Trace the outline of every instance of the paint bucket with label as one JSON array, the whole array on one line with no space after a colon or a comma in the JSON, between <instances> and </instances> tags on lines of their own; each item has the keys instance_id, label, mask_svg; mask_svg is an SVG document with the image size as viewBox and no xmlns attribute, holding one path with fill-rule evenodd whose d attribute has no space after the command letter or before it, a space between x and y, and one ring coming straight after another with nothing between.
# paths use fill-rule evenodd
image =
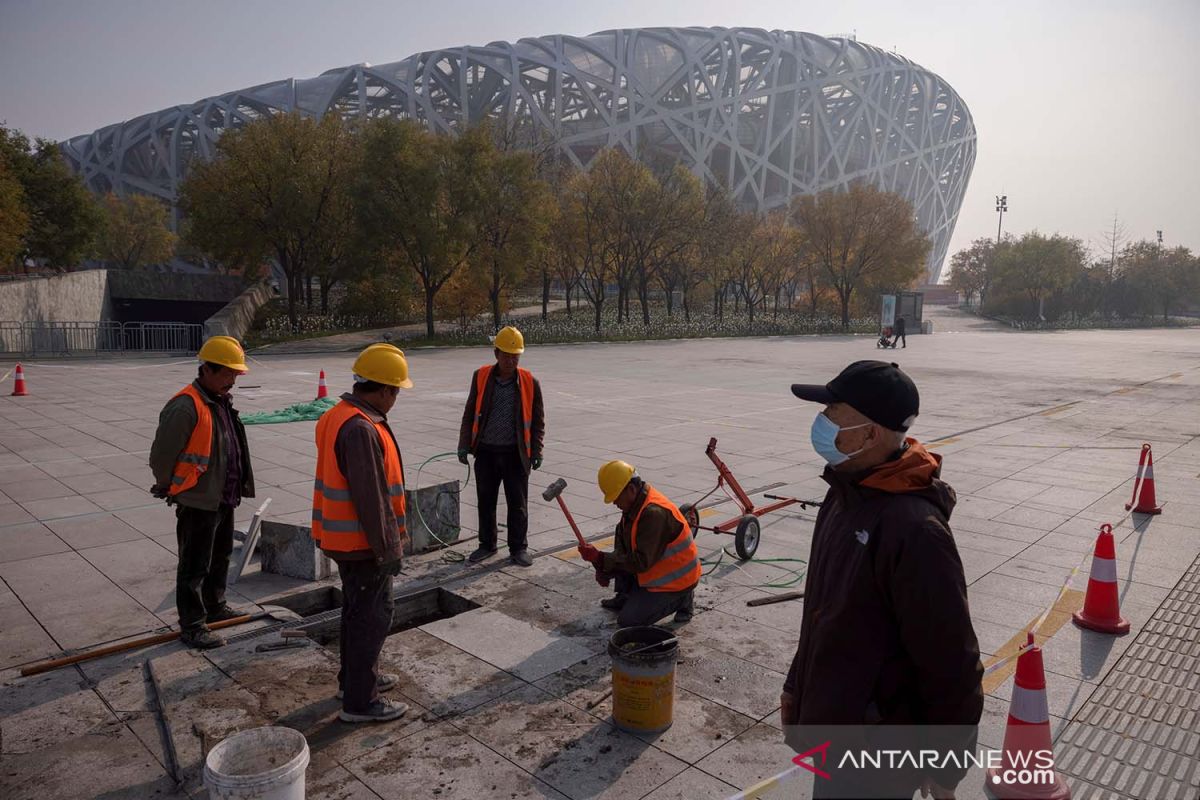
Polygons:
<instances>
[{"instance_id":1,"label":"paint bucket with label","mask_svg":"<svg viewBox=\"0 0 1200 800\"><path fill-rule=\"evenodd\" d=\"M673 709L675 666L678 655L678 642L673 631L655 626L639 626L618 630L611 636L608 651L612 660L613 708L613 720L617 727L630 733L658 733L670 727L673 721Z\"/></svg>"}]
</instances>

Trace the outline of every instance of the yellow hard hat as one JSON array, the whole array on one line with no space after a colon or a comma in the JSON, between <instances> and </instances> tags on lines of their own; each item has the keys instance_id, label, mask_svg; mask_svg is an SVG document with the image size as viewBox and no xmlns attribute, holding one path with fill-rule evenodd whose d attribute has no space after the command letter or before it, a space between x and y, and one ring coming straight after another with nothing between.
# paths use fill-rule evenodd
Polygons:
<instances>
[{"instance_id":1,"label":"yellow hard hat","mask_svg":"<svg viewBox=\"0 0 1200 800\"><path fill-rule=\"evenodd\" d=\"M407 361L402 351L393 345L382 343L378 343L369 346L360 353L352 367L354 374L371 381L401 388L411 388L413 384L409 377Z\"/></svg>"},{"instance_id":2,"label":"yellow hard hat","mask_svg":"<svg viewBox=\"0 0 1200 800\"><path fill-rule=\"evenodd\" d=\"M506 326L499 331L493 339L494 346L503 352L510 354L522 354L524 351L524 341L522 333L516 328L512 326Z\"/></svg>"},{"instance_id":3,"label":"yellow hard hat","mask_svg":"<svg viewBox=\"0 0 1200 800\"><path fill-rule=\"evenodd\" d=\"M620 460L613 460L602 465L599 470L597 478L598 484L604 496L604 502L611 504L630 482L631 478L636 475L636 470L631 464Z\"/></svg>"},{"instance_id":4,"label":"yellow hard hat","mask_svg":"<svg viewBox=\"0 0 1200 800\"><path fill-rule=\"evenodd\" d=\"M240 343L232 337L221 335L209 337L202 345L197 356L199 361L218 364L242 373L248 372L248 368L245 363L245 353Z\"/></svg>"}]
</instances>

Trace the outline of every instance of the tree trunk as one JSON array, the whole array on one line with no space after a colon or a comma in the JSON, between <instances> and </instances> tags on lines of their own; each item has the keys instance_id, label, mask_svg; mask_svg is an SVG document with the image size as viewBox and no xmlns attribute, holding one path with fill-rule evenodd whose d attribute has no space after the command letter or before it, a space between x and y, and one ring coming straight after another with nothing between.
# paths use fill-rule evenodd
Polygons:
<instances>
[{"instance_id":1,"label":"tree trunk","mask_svg":"<svg viewBox=\"0 0 1200 800\"><path fill-rule=\"evenodd\" d=\"M682 305L685 315L685 322L691 323L690 321L689 292L685 288L682 294Z\"/></svg>"},{"instance_id":2,"label":"tree trunk","mask_svg":"<svg viewBox=\"0 0 1200 800\"><path fill-rule=\"evenodd\" d=\"M648 307L648 286L644 280L639 282L638 291L639 301L642 311L643 323L647 328L650 324L650 317Z\"/></svg>"},{"instance_id":3,"label":"tree trunk","mask_svg":"<svg viewBox=\"0 0 1200 800\"><path fill-rule=\"evenodd\" d=\"M300 289L299 282L295 275L287 274L288 294L288 313L290 329L293 333L298 332L298 319L297 306Z\"/></svg>"},{"instance_id":4,"label":"tree trunk","mask_svg":"<svg viewBox=\"0 0 1200 800\"><path fill-rule=\"evenodd\" d=\"M320 281L320 295L321 313L326 316L329 312L329 293L335 281L322 278Z\"/></svg>"},{"instance_id":5,"label":"tree trunk","mask_svg":"<svg viewBox=\"0 0 1200 800\"><path fill-rule=\"evenodd\" d=\"M848 331L850 322L849 309L851 292L839 289L839 293L841 304L842 326L844 331Z\"/></svg>"},{"instance_id":6,"label":"tree trunk","mask_svg":"<svg viewBox=\"0 0 1200 800\"><path fill-rule=\"evenodd\" d=\"M548 309L551 281L551 277L547 269L542 269L542 310L541 315L544 322L548 317Z\"/></svg>"},{"instance_id":7,"label":"tree trunk","mask_svg":"<svg viewBox=\"0 0 1200 800\"><path fill-rule=\"evenodd\" d=\"M598 336L601 332L602 320L603 288L598 296L599 300L594 303L595 311L595 331Z\"/></svg>"},{"instance_id":8,"label":"tree trunk","mask_svg":"<svg viewBox=\"0 0 1200 800\"><path fill-rule=\"evenodd\" d=\"M304 284L305 299L307 311L312 312L313 308L313 297L311 277L306 274L303 278Z\"/></svg>"},{"instance_id":9,"label":"tree trunk","mask_svg":"<svg viewBox=\"0 0 1200 800\"><path fill-rule=\"evenodd\" d=\"M569 319L572 315L572 292L573 286L570 284L565 284L566 313Z\"/></svg>"},{"instance_id":10,"label":"tree trunk","mask_svg":"<svg viewBox=\"0 0 1200 800\"><path fill-rule=\"evenodd\" d=\"M430 285L426 282L424 286L425 300L425 308L426 330L427 336L431 338L435 335L434 320L434 301L435 293L431 289Z\"/></svg>"},{"instance_id":11,"label":"tree trunk","mask_svg":"<svg viewBox=\"0 0 1200 800\"><path fill-rule=\"evenodd\" d=\"M492 279L492 284L489 291L489 299L491 303L494 327L495 332L499 330L501 326L500 299L502 287L502 282L500 272L495 262L493 260Z\"/></svg>"}]
</instances>

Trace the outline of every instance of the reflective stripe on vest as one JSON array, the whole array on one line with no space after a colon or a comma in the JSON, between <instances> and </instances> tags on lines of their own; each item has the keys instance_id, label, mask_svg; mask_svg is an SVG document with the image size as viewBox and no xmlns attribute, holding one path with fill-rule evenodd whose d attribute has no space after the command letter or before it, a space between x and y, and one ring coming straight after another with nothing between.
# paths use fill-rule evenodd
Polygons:
<instances>
[{"instance_id":1,"label":"reflective stripe on vest","mask_svg":"<svg viewBox=\"0 0 1200 800\"><path fill-rule=\"evenodd\" d=\"M173 396L188 396L192 399L197 415L197 421L182 452L177 456L168 495L176 495L194 487L203 473L207 471L211 461L213 434L213 423L212 414L207 403L194 385L190 384Z\"/></svg>"},{"instance_id":2,"label":"reflective stripe on vest","mask_svg":"<svg viewBox=\"0 0 1200 800\"><path fill-rule=\"evenodd\" d=\"M666 497L651 486L647 486L647 496L632 525L630 533L630 548L636 551L636 538L638 525L641 517L647 507L652 504L666 509L681 525L681 532L668 546L660 559L645 571L637 575L639 586L653 592L667 592L682 591L692 588L699 582L702 572L698 551L695 545L690 528L682 514Z\"/></svg>"},{"instance_id":3,"label":"reflective stripe on vest","mask_svg":"<svg viewBox=\"0 0 1200 800\"><path fill-rule=\"evenodd\" d=\"M534 385L534 379L530 371L518 367L517 372L524 445L527 458L532 458L532 430ZM484 393L494 365L486 365L479 368L476 373L476 400L471 437L471 448L474 449L481 431Z\"/></svg>"},{"instance_id":4,"label":"reflective stripe on vest","mask_svg":"<svg viewBox=\"0 0 1200 800\"><path fill-rule=\"evenodd\" d=\"M316 427L317 465L313 489L312 536L322 550L334 552L351 552L371 549L370 542L361 527L346 478L338 468L335 447L338 434L343 424L357 416L370 420L363 412L343 399L319 419ZM403 467L395 441L384 423L373 423L383 451L385 476L389 495L401 538L406 534L406 523Z\"/></svg>"}]
</instances>

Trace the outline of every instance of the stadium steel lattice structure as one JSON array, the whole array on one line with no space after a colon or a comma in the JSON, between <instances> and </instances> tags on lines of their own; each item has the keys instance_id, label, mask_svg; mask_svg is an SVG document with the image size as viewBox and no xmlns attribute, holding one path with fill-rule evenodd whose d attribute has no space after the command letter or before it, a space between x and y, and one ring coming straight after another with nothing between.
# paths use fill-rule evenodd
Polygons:
<instances>
[{"instance_id":1,"label":"stadium steel lattice structure","mask_svg":"<svg viewBox=\"0 0 1200 800\"><path fill-rule=\"evenodd\" d=\"M347 118L389 115L415 119L437 131L451 133L487 116L520 120L546 133L566 158L584 169L602 148L617 146L638 157L651 153L682 161L703 178L729 188L744 206L764 211L786 204L792 195L842 187L860 179L908 198L933 245L927 264L927 280L936 283L974 162L976 137L972 118L964 102L942 78L902 57L848 38L828 38L806 33L740 28L657 28L604 31L585 37L549 36L419 53L399 62L373 66L364 64L331 70L315 78L282 80L159 111L68 140L61 146L68 160L95 192L146 193L172 203L192 158L211 158L220 132L272 113L339 114Z\"/></svg>"}]
</instances>

